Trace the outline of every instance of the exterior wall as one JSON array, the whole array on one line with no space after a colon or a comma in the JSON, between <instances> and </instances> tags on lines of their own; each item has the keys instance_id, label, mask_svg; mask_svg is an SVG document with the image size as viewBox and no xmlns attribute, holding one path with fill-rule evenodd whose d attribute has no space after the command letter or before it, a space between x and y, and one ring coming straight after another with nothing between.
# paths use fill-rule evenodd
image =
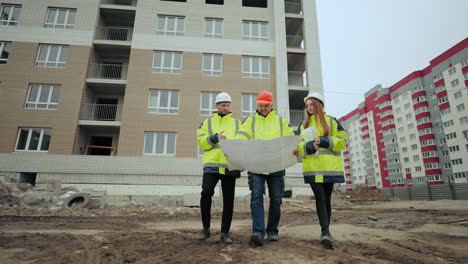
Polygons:
<instances>
[{"instance_id":1,"label":"exterior wall","mask_svg":"<svg viewBox=\"0 0 468 264\"><path fill-rule=\"evenodd\" d=\"M307 83L301 92L323 92L315 1L302 1L302 14L285 14L285 3L281 0L269 0L267 8L242 7L242 1L224 1L224 5L211 5L202 0L191 0L184 2L138 0L136 7L106 4L100 0L52 0L42 1L12 0L4 3L22 5L18 26L0 26L0 41L10 41L12 45L7 64L0 64L0 136L0 174L5 175L16 175L20 172L38 173L38 179L62 179L68 184L100 184L107 181L120 186L119 192L133 192L140 187L124 188L128 182L108 178L110 174L135 175L142 174L141 169L128 164L137 164L150 170L143 173L158 177L164 175L181 176L180 172L189 169L184 175L190 175L193 184L199 184L201 169L195 139L195 130L207 116L200 116L200 92L227 92L233 97L232 110L234 117L241 119L241 93L255 94L264 89L272 91L274 96L274 108L287 119L289 114L288 57L290 50L286 48L285 16L303 20L302 29L305 45L298 52L304 56L304 68L308 76ZM48 153L14 152L19 127L52 128L52 135ZM30 84L55 84L61 87L57 110L33 110L23 108ZM176 157L143 157L144 131L161 131L176 132ZM179 90L179 113L168 115L147 113L149 89ZM40 43L69 45L69 54L65 68L43 68L33 66ZM112 121L81 120L80 112L85 104L95 104L98 98L117 98L120 120ZM179 51L183 53L181 74L152 73L153 50ZM44 28L48 7L72 8L77 10L74 28L69 30ZM242 59L244 55L269 57L269 79L242 78ZM77 156L84 153L84 146L90 143L90 136L101 136L112 137L112 146L118 148L117 157ZM100 80L91 74L91 65L105 62L128 63L128 74L120 80ZM158 15L185 16L185 36L168 36L156 34ZM268 41L242 40L242 20L268 21ZM122 41L96 39L98 27L111 27L120 23L126 23L132 40ZM202 57L204 53L222 54L223 60L222 75L218 77L207 77L202 75ZM204 38L205 19L209 18L223 18L223 39ZM304 186L299 164L288 170L294 190L309 194L310 188ZM123 11L127 12L123 20L113 20ZM154 186L165 185L161 181L152 178ZM146 189L160 192L161 187ZM195 188L187 181L181 184L191 185L187 190ZM184 158L194 158L189 162ZM26 167L18 165L29 163ZM104 173L107 177L99 178ZM133 14L135 19L130 21ZM199 165L193 166L194 161Z\"/></svg>"},{"instance_id":2,"label":"exterior wall","mask_svg":"<svg viewBox=\"0 0 468 264\"><path fill-rule=\"evenodd\" d=\"M205 0L193 0L185 2L159 1L143 1L139 0L137 7L137 14L135 22L135 34L154 35L156 31L157 15L170 15L185 16L185 37L203 38L205 23L204 18L222 18L224 22L224 39L237 40L242 40L242 20L252 20L269 22L269 41L275 40L274 21L274 9L270 2L267 8L260 8L246 7L242 6L242 1L224 1L224 5L205 4Z\"/></svg>"},{"instance_id":3,"label":"exterior wall","mask_svg":"<svg viewBox=\"0 0 468 264\"><path fill-rule=\"evenodd\" d=\"M144 131L157 131L176 132L176 157L193 157L197 155L197 147L195 139L195 131L200 124L207 116L200 116L200 95L202 91L211 92L219 92L224 91L229 93L233 100L231 109L235 118L241 119L241 93L257 93L264 89L271 90L275 94L274 69L275 69L274 60L270 58L271 79L263 79L241 78L241 56L231 55L223 55L223 75L219 77L203 76L201 72L202 53L183 52L182 74L170 74L152 73L151 65L154 52L147 50L139 50L133 49L131 55L127 86L126 91L119 145L119 155L132 156L143 155ZM179 90L179 114L153 114L147 113L149 89L166 89Z\"/></svg>"},{"instance_id":4,"label":"exterior wall","mask_svg":"<svg viewBox=\"0 0 468 264\"><path fill-rule=\"evenodd\" d=\"M279 0L269 3L268 8L243 7L240 1L226 1L224 5L210 5L201 0L194 0L185 3L166 1L139 1L136 10L127 84L125 90L125 96L118 96L119 106L123 107L121 134L113 135L114 139L119 138L119 155L142 155L143 131L153 130L177 132L177 156L196 156L196 148L193 138L193 131L205 117L199 116L199 95L201 91L226 91L233 96L233 113L239 119L241 93L256 93L264 88L274 92L278 111L287 117L288 111L288 98L287 76L283 76L287 71L287 67L284 24L284 2ZM11 152L14 144L18 125L30 126L36 124L51 126L54 132L50 146L49 153L76 154L83 152L78 149L88 141L87 132L82 129L75 138L77 120L80 107L75 99L83 94L84 80L90 51L94 62L98 62L96 49L89 48L85 51L75 52L85 46L92 46L95 27L103 22L99 17L99 0L77 1L70 0L26 1L14 0L7 3L22 5L18 26L1 27L3 41L13 41L12 49L8 64L0 66L6 69L3 74L11 76L10 72L20 72L17 67L34 64L38 43L61 44L70 45L70 56L65 69L52 69L31 67L27 78L18 76L24 83L15 85L6 81L2 84L8 87L16 86L24 92L13 101L8 95L7 113L17 113L19 104L23 106L29 83L54 83L62 86L59 108L55 111L29 110L25 112L43 112L43 119L37 116L9 114L17 123L1 124L7 136L2 138L1 151ZM322 91L318 36L314 1L307 1L303 7L304 13L300 15L310 27L303 27L307 53L308 86L315 91ZM180 90L180 110L178 115L171 116L148 114L146 110L149 88ZM181 74L159 74L151 73L153 50L183 51L183 68ZM270 78L266 80L262 79L249 79L241 77L241 55L270 56ZM73 8L77 10L75 26L73 30L49 29L43 27L47 14L47 7ZM157 14L185 16L185 36L165 36L156 34ZM269 41L254 41L242 40L242 20L268 21ZM203 77L201 73L202 53L218 53L223 55L223 75L219 77ZM203 38L206 17L223 18L223 39ZM109 97L113 94L95 93L86 87L82 103L94 103L93 97ZM57 118L49 118L51 112L62 113L69 122L66 129L51 122ZM73 106L72 119L60 106L65 104ZM74 85L69 94L67 80ZM24 47L25 43L32 43L31 47ZM76 73L76 68L78 64L82 67ZM57 146L58 142L65 142L61 146ZM74 98L71 104L66 103Z\"/></svg>"},{"instance_id":5,"label":"exterior wall","mask_svg":"<svg viewBox=\"0 0 468 264\"><path fill-rule=\"evenodd\" d=\"M335 187L337 191L344 191L351 190L353 186L354 179L359 177L358 173L359 169L357 166L356 156L362 151L356 148L360 148L360 144L359 144L361 136L359 131L359 124L360 122L358 108L348 114L346 117L339 120L342 125L346 131L348 135L347 147L342 151L343 156L343 160L345 171L345 184L339 184Z\"/></svg>"},{"instance_id":6,"label":"exterior wall","mask_svg":"<svg viewBox=\"0 0 468 264\"><path fill-rule=\"evenodd\" d=\"M81 98L84 87L84 82L97 13L98 1L93 0L77 1L70 0L60 1L56 0L40 1L12 0L4 3L22 5L17 26L1 26L0 31L0 41L11 41L11 48L8 63L0 65L1 95L0 111L4 114L0 123L0 152L13 152L15 147L19 127L48 127L53 129L49 153L62 154L71 154L75 135L80 107L80 102L75 98ZM57 110L39 110L25 109L24 105L30 84L56 84L61 86L59 102ZM39 43L52 44L70 45L68 60L64 69L35 67L34 63L36 59ZM48 7L54 7L73 8L77 10L77 15L74 29L68 30L44 28Z\"/></svg>"},{"instance_id":7,"label":"exterior wall","mask_svg":"<svg viewBox=\"0 0 468 264\"><path fill-rule=\"evenodd\" d=\"M278 113L286 118L290 121L289 110L290 108L289 103L288 68L287 54L286 33L286 28L285 9L284 2L280 0L273 0L274 9L274 26L275 34L276 38L275 45L276 73L275 73L277 92L277 101Z\"/></svg>"},{"instance_id":8,"label":"exterior wall","mask_svg":"<svg viewBox=\"0 0 468 264\"><path fill-rule=\"evenodd\" d=\"M374 133L370 133L368 128L362 138L363 140L367 138L370 142L370 150L368 150L368 156L371 155L372 157L377 156L379 160L379 166L373 166L373 169L367 168L368 183L372 188L376 188L377 185L384 187L389 185L387 165L388 165L387 159L387 155L392 147L386 147L385 142L393 136L395 127L394 123L389 123L388 120L393 118L393 111L390 102L389 90L378 85L377 85L365 94L365 108L363 108L362 114L366 115L368 122L361 125L374 129ZM371 148L375 145L375 149Z\"/></svg>"},{"instance_id":9,"label":"exterior wall","mask_svg":"<svg viewBox=\"0 0 468 264\"><path fill-rule=\"evenodd\" d=\"M19 127L29 127L52 128L52 136L49 150L49 154L72 154L80 108L80 100L85 86L85 76L91 47L83 46L70 46L69 54L65 68L47 68L33 66L37 55L38 43L12 42L11 54L7 64L0 64L0 75L2 95L0 99L0 111L2 115L0 126L0 152L14 152ZM53 84L60 85L60 95L58 105L56 110L25 109L25 104L30 84Z\"/></svg>"},{"instance_id":10,"label":"exterior wall","mask_svg":"<svg viewBox=\"0 0 468 264\"><path fill-rule=\"evenodd\" d=\"M371 186L375 186L379 189L382 185L382 182L380 178L380 166L379 162L377 148L378 150L377 143L377 131L375 131L374 126L375 121L374 120L374 116L371 114L367 114L369 128L371 152L370 153L369 162L366 164L368 169L372 167L372 173L367 173L365 183Z\"/></svg>"},{"instance_id":11,"label":"exterior wall","mask_svg":"<svg viewBox=\"0 0 468 264\"><path fill-rule=\"evenodd\" d=\"M8 1L1 1L2 4L17 4L22 6L17 26L2 26L0 30L2 41L12 41L27 42L55 44L78 45L91 46L97 15L97 10L99 1L95 0L83 0L79 1L71 0L54 0L40 1L18 0ZM44 23L46 19L48 7L72 8L77 10L77 14L74 29L70 30L58 29L44 28Z\"/></svg>"},{"instance_id":12,"label":"exterior wall","mask_svg":"<svg viewBox=\"0 0 468 264\"><path fill-rule=\"evenodd\" d=\"M377 182L378 187L394 187L409 186L421 184L441 184L445 182L463 183L468 181L468 147L465 139L468 134L468 124L465 120L468 115L465 104L468 93L468 40L467 38L431 61L429 66L424 69L410 74L392 86L387 89L377 86L365 93L365 101L359 107L359 118L367 120L362 125L365 132L361 132L363 140L361 144L365 146L367 137L371 139L373 152L375 146L379 159L378 165L381 169L382 186ZM355 118L356 110L339 119L345 123ZM351 155L349 162L353 165L361 161L355 156ZM348 145L348 149L357 149L356 143L353 139ZM367 126L375 128L375 135L366 135L370 130ZM355 138L357 132L352 128L350 137ZM377 115L371 114L377 105ZM374 125L369 124L372 116L374 120ZM356 183L360 183L358 178L353 178ZM447 97L446 101L440 99ZM448 136L455 134L455 137Z\"/></svg>"},{"instance_id":13,"label":"exterior wall","mask_svg":"<svg viewBox=\"0 0 468 264\"><path fill-rule=\"evenodd\" d=\"M442 123L451 122L454 124L443 128L445 135L455 133L457 138L446 139L450 161L461 159L462 164L451 164L452 174L451 180L458 183L464 182L468 182L468 138L463 134L464 132L468 134L468 123L462 120L468 116L468 90L463 73L468 73L468 59L462 61L466 63L463 67L461 62L456 64L451 68L455 69L455 73L450 74L448 69L443 72L448 99L450 103L450 107L451 113L442 116ZM460 173L464 173L466 177L455 177L455 175ZM463 109L459 110L456 106L464 105ZM455 80L458 80L458 85L452 85ZM456 98L454 94L458 93ZM441 164L442 168L445 164Z\"/></svg>"},{"instance_id":14,"label":"exterior wall","mask_svg":"<svg viewBox=\"0 0 468 264\"><path fill-rule=\"evenodd\" d=\"M309 89L310 91L322 93L323 91L321 63L320 55L319 38L317 19L316 13L316 1L306 1L304 0L302 1L304 13L304 24L309 26L304 26L305 42L307 53L307 75L309 76L308 81Z\"/></svg>"},{"instance_id":15,"label":"exterior wall","mask_svg":"<svg viewBox=\"0 0 468 264\"><path fill-rule=\"evenodd\" d=\"M353 140L351 144L351 141L349 145L353 147L350 150L350 154L352 158L351 164L352 174L352 182L354 185L363 184L365 183L365 177L366 173L365 162L363 152L363 145L361 143L353 145L353 143L360 142L362 141L362 133L360 124L360 119L358 119L351 123L350 130L352 129Z\"/></svg>"},{"instance_id":16,"label":"exterior wall","mask_svg":"<svg viewBox=\"0 0 468 264\"><path fill-rule=\"evenodd\" d=\"M413 102L411 97L411 93L407 88L405 92L401 90L402 94L393 100L395 109L401 109L401 113L395 114L397 126L399 147L399 153L401 153L399 162L401 165L401 176L395 179L400 179L397 184L407 183L412 185L413 181L412 179L425 176L423 160L421 154L421 147L420 142L416 139L418 138L417 123L415 119L416 114L414 113ZM416 167L421 167L420 171L416 171ZM399 127L403 128L402 132L399 131ZM399 103L395 103L396 99L399 99ZM416 149L413 148L413 145L417 145ZM406 151L402 150L406 147Z\"/></svg>"}]
</instances>

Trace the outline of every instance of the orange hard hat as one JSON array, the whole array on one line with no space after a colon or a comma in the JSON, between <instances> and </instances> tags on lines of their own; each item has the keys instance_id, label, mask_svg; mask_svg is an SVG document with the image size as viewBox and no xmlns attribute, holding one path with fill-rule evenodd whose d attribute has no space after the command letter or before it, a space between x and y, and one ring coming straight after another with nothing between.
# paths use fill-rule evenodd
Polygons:
<instances>
[{"instance_id":1,"label":"orange hard hat","mask_svg":"<svg viewBox=\"0 0 468 264\"><path fill-rule=\"evenodd\" d=\"M258 103L272 103L273 101L273 97L271 92L266 90L264 90L258 93L256 100Z\"/></svg>"}]
</instances>

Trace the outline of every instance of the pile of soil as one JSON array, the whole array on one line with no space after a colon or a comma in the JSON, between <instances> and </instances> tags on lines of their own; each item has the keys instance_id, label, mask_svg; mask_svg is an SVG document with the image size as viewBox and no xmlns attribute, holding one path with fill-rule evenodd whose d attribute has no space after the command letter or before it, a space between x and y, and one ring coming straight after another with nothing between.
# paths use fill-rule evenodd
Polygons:
<instances>
[{"instance_id":1,"label":"pile of soil","mask_svg":"<svg viewBox=\"0 0 468 264\"><path fill-rule=\"evenodd\" d=\"M376 191L368 187L364 186L357 186L352 192L350 195L350 200L353 201L389 201L391 200L387 198L382 195Z\"/></svg>"}]
</instances>

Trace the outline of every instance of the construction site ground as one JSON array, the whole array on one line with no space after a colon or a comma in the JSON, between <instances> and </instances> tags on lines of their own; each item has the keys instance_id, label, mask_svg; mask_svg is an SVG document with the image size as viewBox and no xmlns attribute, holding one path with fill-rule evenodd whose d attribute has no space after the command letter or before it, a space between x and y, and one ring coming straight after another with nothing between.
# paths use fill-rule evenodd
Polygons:
<instances>
[{"instance_id":1,"label":"construction site ground","mask_svg":"<svg viewBox=\"0 0 468 264\"><path fill-rule=\"evenodd\" d=\"M325 250L319 243L320 227L316 216L314 200L291 198L283 201L280 229L280 240L276 242L266 242L262 248L249 245L251 226L249 202L237 203L231 230L234 241L233 245L225 245L219 240L220 208L213 208L212 235L206 242L196 241L201 228L199 208L169 207L142 205L128 205L121 207L108 207L100 209L63 209L59 210L24 208L0 208L0 263L24 264L35 263L211 263L422 263L468 263L468 222L444 223L451 221L468 219L468 201L453 200L431 201L376 201L354 202L340 198L334 198L331 231L336 240L335 250Z\"/></svg>"}]
</instances>

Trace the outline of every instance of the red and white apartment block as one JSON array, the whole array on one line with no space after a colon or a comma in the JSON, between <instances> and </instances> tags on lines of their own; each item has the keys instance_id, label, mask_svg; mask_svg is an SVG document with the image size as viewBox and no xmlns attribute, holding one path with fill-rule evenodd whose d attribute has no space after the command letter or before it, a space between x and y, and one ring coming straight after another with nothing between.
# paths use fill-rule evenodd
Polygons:
<instances>
[{"instance_id":1,"label":"red and white apartment block","mask_svg":"<svg viewBox=\"0 0 468 264\"><path fill-rule=\"evenodd\" d=\"M364 101L355 109L339 119L349 134L348 147L343 151L346 182L336 188L349 191L359 184L375 188L410 186L421 184L466 183L468 175L468 104L468 37L432 60L426 68L413 72L388 88L378 85L366 92Z\"/></svg>"}]
</instances>

